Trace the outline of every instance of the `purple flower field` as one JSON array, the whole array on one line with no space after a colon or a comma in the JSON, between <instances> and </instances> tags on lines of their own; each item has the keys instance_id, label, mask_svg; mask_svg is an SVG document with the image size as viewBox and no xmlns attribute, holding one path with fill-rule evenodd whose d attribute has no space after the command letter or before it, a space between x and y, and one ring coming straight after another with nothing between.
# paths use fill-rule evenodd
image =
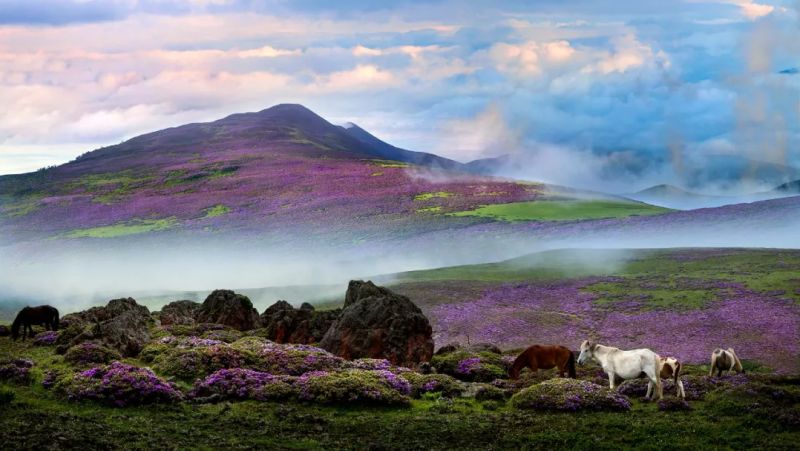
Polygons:
<instances>
[{"instance_id":1,"label":"purple flower field","mask_svg":"<svg viewBox=\"0 0 800 451\"><path fill-rule=\"evenodd\" d=\"M638 303L625 303L616 311L598 307L594 302L600 297L581 289L605 279L591 278L572 281L516 284L504 284L484 292L480 298L459 303L436 306L431 310L437 342L443 344L459 341L498 343L507 348L522 348L534 343L564 344L575 350L584 339L591 338L605 344L622 348L648 347L663 355L672 356L689 363L706 363L713 348L733 346L742 357L782 371L797 371L800 367L797 357L800 353L800 344L797 338L800 331L800 308L791 301L738 287L701 309L676 311L637 309Z\"/></svg>"}]
</instances>

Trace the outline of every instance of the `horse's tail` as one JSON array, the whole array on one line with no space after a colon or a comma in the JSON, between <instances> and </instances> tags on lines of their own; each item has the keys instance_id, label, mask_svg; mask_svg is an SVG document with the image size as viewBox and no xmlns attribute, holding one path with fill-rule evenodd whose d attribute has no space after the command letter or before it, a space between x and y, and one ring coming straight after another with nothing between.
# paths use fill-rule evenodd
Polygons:
<instances>
[{"instance_id":1,"label":"horse's tail","mask_svg":"<svg viewBox=\"0 0 800 451\"><path fill-rule=\"evenodd\" d=\"M576 373L575 358L574 353L570 350L568 350L569 354L567 362L567 366L568 372L569 377L575 379L576 377Z\"/></svg>"}]
</instances>

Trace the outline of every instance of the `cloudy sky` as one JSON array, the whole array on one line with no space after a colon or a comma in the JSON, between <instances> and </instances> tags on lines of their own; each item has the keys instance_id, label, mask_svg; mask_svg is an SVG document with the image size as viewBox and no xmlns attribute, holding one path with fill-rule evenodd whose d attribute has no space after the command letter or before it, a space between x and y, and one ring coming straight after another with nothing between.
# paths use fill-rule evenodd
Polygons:
<instances>
[{"instance_id":1,"label":"cloudy sky","mask_svg":"<svg viewBox=\"0 0 800 451\"><path fill-rule=\"evenodd\" d=\"M281 102L302 103L334 122L354 121L395 146L434 152L462 161L500 155L534 155L566 173L578 165L607 168L609 162L630 171L647 173L656 181L710 155L729 155L787 165L800 165L800 0L687 0L395 1L391 2L299 0L0 0L0 174L23 172L67 161L86 151L149 131L189 122L212 120L234 112L259 110Z\"/></svg>"}]
</instances>

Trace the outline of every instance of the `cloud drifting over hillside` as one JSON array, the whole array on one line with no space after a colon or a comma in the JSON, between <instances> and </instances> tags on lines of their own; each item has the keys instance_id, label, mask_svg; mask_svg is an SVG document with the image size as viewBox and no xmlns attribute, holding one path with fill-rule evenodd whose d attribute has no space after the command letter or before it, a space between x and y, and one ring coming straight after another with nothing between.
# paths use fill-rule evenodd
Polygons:
<instances>
[{"instance_id":1,"label":"cloud drifting over hillside","mask_svg":"<svg viewBox=\"0 0 800 451\"><path fill-rule=\"evenodd\" d=\"M559 165L586 162L572 172L589 172L597 186L633 173L632 184L680 182L684 170L707 155L728 155L780 165L800 165L800 76L789 70L798 64L798 2L739 0L687 0L678 5L662 1L540 2L472 2L469 9L449 0L432 2L402 1L387 5L358 1L249 2L232 0L158 1L0 1L0 101L7 107L0 111L0 173L20 172L68 160L85 150L117 142L143 132L286 102L301 102L333 121L351 120L398 146L439 153L460 160L514 154L530 157L546 153L550 161L564 155ZM599 159L607 174L596 171Z\"/></svg>"}]
</instances>

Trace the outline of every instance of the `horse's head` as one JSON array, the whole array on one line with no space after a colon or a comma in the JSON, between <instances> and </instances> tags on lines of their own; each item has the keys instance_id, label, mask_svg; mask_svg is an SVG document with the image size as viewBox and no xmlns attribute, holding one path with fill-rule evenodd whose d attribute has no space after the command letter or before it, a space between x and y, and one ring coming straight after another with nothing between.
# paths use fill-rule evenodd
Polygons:
<instances>
[{"instance_id":1,"label":"horse's head","mask_svg":"<svg viewBox=\"0 0 800 451\"><path fill-rule=\"evenodd\" d=\"M18 319L14 319L16 320L12 323L11 330L11 336L12 340L16 341L19 337L19 332L21 323Z\"/></svg>"},{"instance_id":2,"label":"horse's head","mask_svg":"<svg viewBox=\"0 0 800 451\"><path fill-rule=\"evenodd\" d=\"M589 359L594 359L594 355L593 353L597 345L586 339L581 345L580 349L580 353L577 360L578 364L585 364Z\"/></svg>"}]
</instances>

